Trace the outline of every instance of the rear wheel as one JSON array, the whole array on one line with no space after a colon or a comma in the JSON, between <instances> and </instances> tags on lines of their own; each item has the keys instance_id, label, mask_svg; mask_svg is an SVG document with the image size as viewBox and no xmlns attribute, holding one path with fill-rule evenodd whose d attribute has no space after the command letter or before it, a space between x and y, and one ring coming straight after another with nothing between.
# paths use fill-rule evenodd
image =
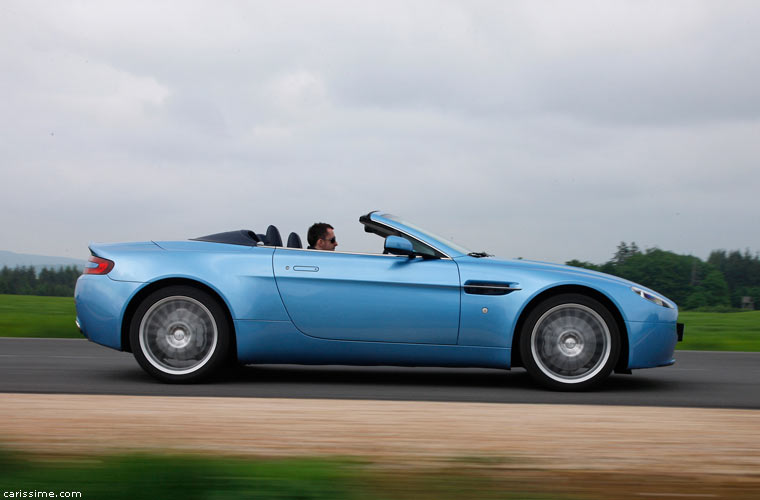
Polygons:
<instances>
[{"instance_id":1,"label":"rear wheel","mask_svg":"<svg viewBox=\"0 0 760 500\"><path fill-rule=\"evenodd\" d=\"M540 383L552 389L569 391L589 389L596 386L608 377L618 358L620 347L618 327L609 310L596 300L581 294L562 294L548 299L538 305L529 315L521 332L520 351L525 367L531 376Z\"/></svg>"},{"instance_id":2,"label":"rear wheel","mask_svg":"<svg viewBox=\"0 0 760 500\"><path fill-rule=\"evenodd\" d=\"M223 307L208 293L189 286L171 286L152 292L138 307L130 325L130 339L134 356L143 369L160 380L167 382L196 382L208 377L218 369L227 359L230 343L229 325Z\"/></svg>"}]
</instances>

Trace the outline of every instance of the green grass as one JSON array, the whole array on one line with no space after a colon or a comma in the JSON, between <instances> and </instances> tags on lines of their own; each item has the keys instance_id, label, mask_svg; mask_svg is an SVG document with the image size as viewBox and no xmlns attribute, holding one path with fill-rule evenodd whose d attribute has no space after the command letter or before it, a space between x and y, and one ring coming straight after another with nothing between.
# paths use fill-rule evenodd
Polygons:
<instances>
[{"instance_id":1,"label":"green grass","mask_svg":"<svg viewBox=\"0 0 760 500\"><path fill-rule=\"evenodd\" d=\"M37 459L0 449L0 490L17 494L40 492L81 492L81 499L126 499L152 498L169 500L226 499L371 500L375 499L458 500L462 498L507 499L572 498L549 486L538 484L521 484L487 475L477 468L468 467L410 470L409 466L389 471L358 460L334 458L292 458L274 459L152 454L45 458Z\"/></svg>"},{"instance_id":2,"label":"green grass","mask_svg":"<svg viewBox=\"0 0 760 500\"><path fill-rule=\"evenodd\" d=\"M410 462L375 462L370 459L330 457L312 458L237 458L199 455L141 454L61 456L28 455L0 448L0 490L6 498L65 498L130 500L143 498L169 500L245 499L314 500L453 500L469 499L490 500L606 500L612 498L632 500L655 495L641 493L656 491L660 497L701 496L742 500L757 498L757 481L746 475L723 474L697 477L675 469L659 474L574 469L566 471L536 467L501 468L500 463L525 464L524 460L508 459L504 462L458 460L453 465L424 459L420 465Z\"/></svg>"},{"instance_id":3,"label":"green grass","mask_svg":"<svg viewBox=\"0 0 760 500\"><path fill-rule=\"evenodd\" d=\"M13 295L0 295L0 336L19 337L83 338L74 324L76 316L73 297L48 297ZM760 311L735 312L727 313L680 311L679 321L685 323L685 334L684 341L678 344L677 348L687 350L712 350L760 352Z\"/></svg>"},{"instance_id":4,"label":"green grass","mask_svg":"<svg viewBox=\"0 0 760 500\"><path fill-rule=\"evenodd\" d=\"M717 313L682 311L679 314L679 322L684 323L685 327L684 341L677 345L677 349L690 350L748 351L753 352L760 352L760 311L751 311L727 313Z\"/></svg>"},{"instance_id":5,"label":"green grass","mask_svg":"<svg viewBox=\"0 0 760 500\"><path fill-rule=\"evenodd\" d=\"M73 297L49 297L18 295L0 295L0 336L11 337L39 337L62 338L84 338L75 326L76 313Z\"/></svg>"}]
</instances>

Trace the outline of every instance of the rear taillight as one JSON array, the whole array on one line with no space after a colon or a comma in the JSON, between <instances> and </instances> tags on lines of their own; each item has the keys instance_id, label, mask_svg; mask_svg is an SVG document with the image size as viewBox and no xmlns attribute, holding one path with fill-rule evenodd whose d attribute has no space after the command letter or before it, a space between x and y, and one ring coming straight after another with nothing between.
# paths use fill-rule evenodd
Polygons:
<instances>
[{"instance_id":1,"label":"rear taillight","mask_svg":"<svg viewBox=\"0 0 760 500\"><path fill-rule=\"evenodd\" d=\"M109 273L114 267L114 262L109 260L94 256L91 256L85 266L84 270L84 274L104 275Z\"/></svg>"}]
</instances>

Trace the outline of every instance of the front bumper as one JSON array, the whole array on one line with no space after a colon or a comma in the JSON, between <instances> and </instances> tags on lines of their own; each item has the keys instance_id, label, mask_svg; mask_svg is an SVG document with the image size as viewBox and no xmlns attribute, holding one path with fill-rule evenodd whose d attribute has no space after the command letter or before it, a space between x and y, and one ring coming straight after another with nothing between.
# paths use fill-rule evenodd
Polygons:
<instances>
[{"instance_id":1,"label":"front bumper","mask_svg":"<svg viewBox=\"0 0 760 500\"><path fill-rule=\"evenodd\" d=\"M670 365L675 362L674 355L675 347L679 339L683 337L683 328L678 326L677 322L626 322L629 334L629 348L628 369L647 368Z\"/></svg>"}]
</instances>

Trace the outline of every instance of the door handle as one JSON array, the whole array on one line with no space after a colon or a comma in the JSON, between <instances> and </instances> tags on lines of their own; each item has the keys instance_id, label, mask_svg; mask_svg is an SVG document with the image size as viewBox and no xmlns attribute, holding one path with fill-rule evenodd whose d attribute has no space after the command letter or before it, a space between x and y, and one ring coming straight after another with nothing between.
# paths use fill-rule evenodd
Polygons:
<instances>
[{"instance_id":1,"label":"door handle","mask_svg":"<svg viewBox=\"0 0 760 500\"><path fill-rule=\"evenodd\" d=\"M293 270L296 271L317 272L320 270L317 266L293 266Z\"/></svg>"}]
</instances>

